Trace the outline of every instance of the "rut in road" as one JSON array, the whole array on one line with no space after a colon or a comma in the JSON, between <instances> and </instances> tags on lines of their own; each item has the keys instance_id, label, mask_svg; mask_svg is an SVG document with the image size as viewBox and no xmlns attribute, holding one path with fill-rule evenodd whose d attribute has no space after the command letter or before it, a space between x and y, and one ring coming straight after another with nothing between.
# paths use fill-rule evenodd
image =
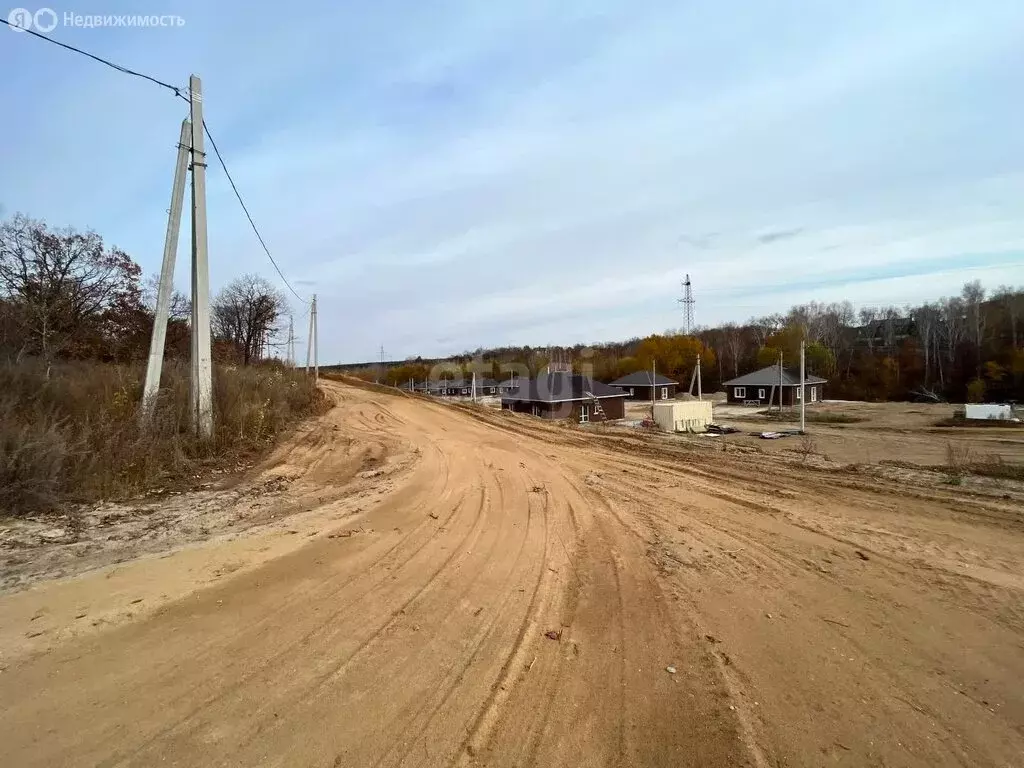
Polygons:
<instances>
[{"instance_id":1,"label":"rut in road","mask_svg":"<svg viewBox=\"0 0 1024 768\"><path fill-rule=\"evenodd\" d=\"M296 480L275 498L282 511L333 522L282 554L276 551L204 589L190 589L194 576L173 570L210 561L182 551L0 598L0 627L13 616L32 632L34 615L75 615L77 601L97 600L131 575L145 582L159 576L171 597L158 609L101 633L62 636L33 654L16 655L0 676L0 742L11 765L511 766L515 765L700 766L1007 766L1024 760L1024 489L1009 483L965 491L910 471L893 480L858 468L823 471L784 454L611 430L587 431L488 410L327 383L337 407L280 448L255 484L286 475ZM201 551L215 554L239 542L210 541ZM273 543L266 532L248 540Z\"/></svg>"},{"instance_id":2,"label":"rut in road","mask_svg":"<svg viewBox=\"0 0 1024 768\"><path fill-rule=\"evenodd\" d=\"M566 765L741 765L758 763L713 653L663 590L644 543L572 470L550 456L553 445L534 436L509 434L443 406L327 384L338 405L319 425L349 441L377 445L376 454L410 452L416 462L362 514L360 535L314 539L293 553L166 606L150 617L55 649L10 667L0 679L0 738L13 765ZM304 477L291 491L296 497L337 496L356 470L342 453L327 452L317 430L310 430L279 454Z\"/></svg>"}]
</instances>

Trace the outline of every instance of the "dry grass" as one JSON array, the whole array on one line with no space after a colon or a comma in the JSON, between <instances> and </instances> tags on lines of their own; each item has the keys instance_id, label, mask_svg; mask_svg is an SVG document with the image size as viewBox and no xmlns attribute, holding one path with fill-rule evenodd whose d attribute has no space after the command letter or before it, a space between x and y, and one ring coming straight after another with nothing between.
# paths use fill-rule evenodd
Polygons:
<instances>
[{"instance_id":1,"label":"dry grass","mask_svg":"<svg viewBox=\"0 0 1024 768\"><path fill-rule=\"evenodd\" d=\"M825 411L817 411L807 410L804 420L808 423L841 424L850 424L865 421L863 417L854 416L849 414ZM791 410L780 413L776 411L762 414L767 418L776 421L791 422L800 422L800 416L799 411Z\"/></svg>"},{"instance_id":2,"label":"dry grass","mask_svg":"<svg viewBox=\"0 0 1024 768\"><path fill-rule=\"evenodd\" d=\"M1016 422L1008 420L990 419L966 419L960 412L951 417L946 417L933 422L933 426L942 427L979 428L989 428L1024 429L1024 422Z\"/></svg>"},{"instance_id":3,"label":"dry grass","mask_svg":"<svg viewBox=\"0 0 1024 768\"><path fill-rule=\"evenodd\" d=\"M163 384L150 429L139 428L137 412L144 374L143 367L109 365L92 362L64 363L47 370L41 363L0 364L0 514L18 515L55 509L63 503L125 497L157 485L188 478L205 464L223 462L251 454L264 447L296 421L325 408L324 398L302 374L269 367L217 368L214 377L215 436L209 441L200 441L190 434L187 367L179 362L165 365Z\"/></svg>"},{"instance_id":4,"label":"dry grass","mask_svg":"<svg viewBox=\"0 0 1024 768\"><path fill-rule=\"evenodd\" d=\"M1024 465L1005 462L1000 455L991 455L982 457L970 464L970 470L973 474L992 478L1001 479L1024 481Z\"/></svg>"}]
</instances>

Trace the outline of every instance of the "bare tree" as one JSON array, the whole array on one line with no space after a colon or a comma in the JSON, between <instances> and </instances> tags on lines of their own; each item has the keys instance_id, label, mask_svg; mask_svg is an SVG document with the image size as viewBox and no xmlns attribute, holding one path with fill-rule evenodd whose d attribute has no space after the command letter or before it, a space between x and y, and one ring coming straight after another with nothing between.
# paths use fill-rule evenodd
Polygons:
<instances>
[{"instance_id":1,"label":"bare tree","mask_svg":"<svg viewBox=\"0 0 1024 768\"><path fill-rule=\"evenodd\" d=\"M172 291L168 315L170 320L189 321L191 313L191 303L189 297L176 289ZM155 313L159 286L159 275L154 274L143 281L141 288L141 300L144 307L151 313Z\"/></svg>"},{"instance_id":2,"label":"bare tree","mask_svg":"<svg viewBox=\"0 0 1024 768\"><path fill-rule=\"evenodd\" d=\"M993 293L993 298L1001 304L1008 317L1010 325L1012 346L1015 351L1020 348L1018 327L1021 316L1024 312L1024 289L1015 289L1009 286L1001 286Z\"/></svg>"},{"instance_id":3,"label":"bare tree","mask_svg":"<svg viewBox=\"0 0 1024 768\"><path fill-rule=\"evenodd\" d=\"M20 352L39 353L47 360L72 352L75 342L81 346L102 343L102 321L106 312L137 303L140 268L122 251L116 248L105 248L101 237L94 232L80 233L70 228L52 231L42 222L18 214L0 225L0 296L5 299L10 317L21 330L22 346Z\"/></svg>"},{"instance_id":4,"label":"bare tree","mask_svg":"<svg viewBox=\"0 0 1024 768\"><path fill-rule=\"evenodd\" d=\"M924 381L925 387L929 385L932 357L932 350L936 345L939 326L939 310L930 303L926 303L912 312L924 355Z\"/></svg>"},{"instance_id":5,"label":"bare tree","mask_svg":"<svg viewBox=\"0 0 1024 768\"><path fill-rule=\"evenodd\" d=\"M234 280L218 293L212 305L212 322L215 336L219 339L230 343L236 348L243 363L247 365L259 359L273 338L280 330L279 323L287 312L288 305L284 293L259 276L248 274Z\"/></svg>"},{"instance_id":6,"label":"bare tree","mask_svg":"<svg viewBox=\"0 0 1024 768\"><path fill-rule=\"evenodd\" d=\"M958 297L941 298L938 305L941 317L941 329L946 351L946 356L951 368L955 362L957 349L964 339L966 327L965 320L965 311L963 301Z\"/></svg>"},{"instance_id":7,"label":"bare tree","mask_svg":"<svg viewBox=\"0 0 1024 768\"><path fill-rule=\"evenodd\" d=\"M880 318L882 322L881 328L883 336L883 346L889 353L893 353L896 343L896 322L901 319L902 315L901 311L896 306L887 306L879 310Z\"/></svg>"},{"instance_id":8,"label":"bare tree","mask_svg":"<svg viewBox=\"0 0 1024 768\"><path fill-rule=\"evenodd\" d=\"M733 373L734 377L739 377L739 364L741 356L743 352L743 340L742 329L734 323L729 323L723 326L724 338L724 348L728 355L733 368Z\"/></svg>"},{"instance_id":9,"label":"bare tree","mask_svg":"<svg viewBox=\"0 0 1024 768\"><path fill-rule=\"evenodd\" d=\"M758 347L764 347L768 337L784 327L785 323L785 319L781 314L777 314L768 315L757 318L751 318L748 324L754 335Z\"/></svg>"},{"instance_id":10,"label":"bare tree","mask_svg":"<svg viewBox=\"0 0 1024 768\"><path fill-rule=\"evenodd\" d=\"M963 302L966 312L968 327L974 342L976 358L976 375L980 378L982 364L983 352L982 348L985 325L985 319L983 311L983 304L985 297L985 291L978 279L964 284L962 291Z\"/></svg>"}]
</instances>

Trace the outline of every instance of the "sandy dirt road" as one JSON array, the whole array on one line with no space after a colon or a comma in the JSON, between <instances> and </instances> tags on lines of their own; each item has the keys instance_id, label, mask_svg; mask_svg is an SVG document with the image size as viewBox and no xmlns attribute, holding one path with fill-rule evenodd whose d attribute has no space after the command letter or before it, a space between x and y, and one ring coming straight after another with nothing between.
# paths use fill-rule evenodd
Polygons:
<instances>
[{"instance_id":1,"label":"sandy dirt road","mask_svg":"<svg viewBox=\"0 0 1024 768\"><path fill-rule=\"evenodd\" d=\"M8 660L0 676L0 735L5 765L91 765L386 766L397 765L1008 766L1024 764L1024 496L1013 484L986 491L807 468L778 458L672 448L650 438L588 433L479 409L455 407L328 383L338 406L276 454L270 474L285 466L293 479L278 502L317 518L302 540L284 549L217 540L167 559L138 560L127 570L102 569L0 597L0 629L25 620L31 611L104 595L112 583L158 577L165 602L142 614L83 633L66 633L45 647L4 642ZM227 547L245 563L212 584L195 581L195 558L214 558ZM387 474L359 473L359 446L367 446ZM359 506L345 506L358 480Z\"/></svg>"}]
</instances>

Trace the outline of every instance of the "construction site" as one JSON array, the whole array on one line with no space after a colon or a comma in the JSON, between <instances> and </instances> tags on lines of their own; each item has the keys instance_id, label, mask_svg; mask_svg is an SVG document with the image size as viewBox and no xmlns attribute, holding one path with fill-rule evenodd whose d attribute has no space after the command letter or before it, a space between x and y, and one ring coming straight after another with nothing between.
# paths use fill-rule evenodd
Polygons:
<instances>
[{"instance_id":1,"label":"construction site","mask_svg":"<svg viewBox=\"0 0 1024 768\"><path fill-rule=\"evenodd\" d=\"M1022 463L1024 446L1017 433L984 428L938 437L908 414L898 450L869 428L815 430L822 449L804 453L795 442L596 428L350 382L323 382L335 405L239 481L97 509L76 545L40 522L5 531L4 595L0 599L0 736L10 765L654 765L1015 765L1024 753L1023 679L1024 491L1023 483L945 465L933 446L943 443L981 452L998 445L1005 462Z\"/></svg>"},{"instance_id":2,"label":"construction site","mask_svg":"<svg viewBox=\"0 0 1024 768\"><path fill-rule=\"evenodd\" d=\"M185 16L15 8L0 20L17 118L0 123L8 147L0 236L0 747L2 766L596 767L1024 767L1024 290L1019 281L1022 194L1013 67L1024 25L1005 8L820 10L679 5L454 3L403 9L331 2L266 21L250 7L193 3ZM690 272L701 280L701 323Z\"/></svg>"}]
</instances>

